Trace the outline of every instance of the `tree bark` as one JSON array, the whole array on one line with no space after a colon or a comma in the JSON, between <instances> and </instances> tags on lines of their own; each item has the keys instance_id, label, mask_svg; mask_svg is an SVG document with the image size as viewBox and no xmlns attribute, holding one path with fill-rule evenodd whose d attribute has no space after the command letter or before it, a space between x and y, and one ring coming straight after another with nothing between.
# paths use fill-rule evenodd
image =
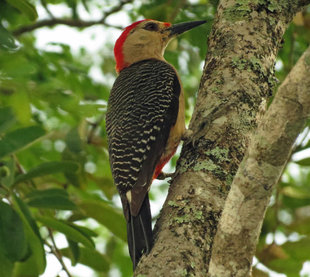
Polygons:
<instances>
[{"instance_id":1,"label":"tree bark","mask_svg":"<svg viewBox=\"0 0 310 277\"><path fill-rule=\"evenodd\" d=\"M223 0L219 2L217 13L209 40L209 46L199 90L197 101L193 116L189 127L194 133L192 139L184 143L175 175L170 186L169 193L155 228L155 244L150 254L142 258L135 272L135 276L204 276L208 273L212 246L217 227L226 198L235 175L249 143L250 134L254 131L265 108L266 99L272 94L275 82L274 73L274 64L284 31L294 15L302 6L310 1L255 1ZM241 244L245 244L246 238L242 238ZM246 261L250 266L252 261Z\"/></svg>"},{"instance_id":2,"label":"tree bark","mask_svg":"<svg viewBox=\"0 0 310 277\"><path fill-rule=\"evenodd\" d=\"M249 275L251 264L263 221L265 212L271 196L272 188L276 185L290 155L291 148L298 135L302 130L306 120L310 115L310 46L292 70L280 87L271 105L259 124L257 129L251 140L248 150L238 170L225 203L224 209L220 220L212 249L212 256L209 270L210 276L245 276ZM247 243L243 244L245 239Z\"/></svg>"}]
</instances>

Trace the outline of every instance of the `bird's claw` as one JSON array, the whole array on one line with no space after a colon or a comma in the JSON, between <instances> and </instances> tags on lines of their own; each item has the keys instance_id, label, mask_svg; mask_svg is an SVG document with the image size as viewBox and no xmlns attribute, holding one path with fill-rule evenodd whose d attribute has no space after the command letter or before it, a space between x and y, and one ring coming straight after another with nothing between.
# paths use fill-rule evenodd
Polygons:
<instances>
[{"instance_id":1,"label":"bird's claw","mask_svg":"<svg viewBox=\"0 0 310 277\"><path fill-rule=\"evenodd\" d=\"M193 131L189 129L186 129L181 139L184 141L189 139L192 138L193 134Z\"/></svg>"},{"instance_id":2,"label":"bird's claw","mask_svg":"<svg viewBox=\"0 0 310 277\"><path fill-rule=\"evenodd\" d=\"M156 179L161 180L165 180L167 178L172 178L174 174L174 172L172 173L167 173L161 172L157 177Z\"/></svg>"}]
</instances>

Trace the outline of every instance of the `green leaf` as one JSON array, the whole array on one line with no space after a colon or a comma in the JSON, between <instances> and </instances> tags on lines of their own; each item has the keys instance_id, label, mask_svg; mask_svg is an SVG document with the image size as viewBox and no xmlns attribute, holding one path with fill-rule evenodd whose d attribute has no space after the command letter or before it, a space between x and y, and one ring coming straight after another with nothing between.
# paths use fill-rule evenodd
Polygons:
<instances>
[{"instance_id":1,"label":"green leaf","mask_svg":"<svg viewBox=\"0 0 310 277\"><path fill-rule=\"evenodd\" d=\"M99 178L101 177L92 176L92 180L96 182L96 184L100 190L102 190L107 198L111 201L113 197L117 192L116 188L113 181L112 177L105 177ZM97 165L98 167L100 166L98 165ZM101 164L100 167L101 169ZM110 169L109 167L108 169ZM107 162L108 164L108 161Z\"/></svg>"},{"instance_id":2,"label":"green leaf","mask_svg":"<svg viewBox=\"0 0 310 277\"><path fill-rule=\"evenodd\" d=\"M16 261L20 260L25 256L27 248L24 226L22 221L17 213L13 210L11 206L3 202L0 202L0 247L1 253L3 250L4 255L12 261Z\"/></svg>"},{"instance_id":3,"label":"green leaf","mask_svg":"<svg viewBox=\"0 0 310 277\"><path fill-rule=\"evenodd\" d=\"M86 227L77 225L76 224L72 224L72 226L70 223L71 226L79 231L85 235L85 236L90 237L97 237L98 235L97 233L93 231Z\"/></svg>"},{"instance_id":4,"label":"green leaf","mask_svg":"<svg viewBox=\"0 0 310 277\"><path fill-rule=\"evenodd\" d=\"M100 223L106 227L113 233L124 241L127 241L126 229L126 225L124 217L120 210L103 201L97 200L84 200L77 204L85 213L89 217L96 219Z\"/></svg>"},{"instance_id":5,"label":"green leaf","mask_svg":"<svg viewBox=\"0 0 310 277\"><path fill-rule=\"evenodd\" d=\"M25 126L29 125L31 121L31 104L26 90L22 87L18 87L17 91L16 92L11 94L8 98L8 103L13 109L15 115L18 121ZM14 75L17 79L17 71L21 70L20 74L23 74L23 70L24 70L24 74L28 74L33 71L33 70L30 63L24 62L25 64L21 63L24 61L20 60L20 65L18 66L24 67L22 71L19 67L18 69L14 68Z\"/></svg>"},{"instance_id":6,"label":"green leaf","mask_svg":"<svg viewBox=\"0 0 310 277\"><path fill-rule=\"evenodd\" d=\"M34 255L31 255L28 259L22 262L16 262L14 267L13 274L9 277L38 277L39 275L37 268L37 263L36 259Z\"/></svg>"},{"instance_id":7,"label":"green leaf","mask_svg":"<svg viewBox=\"0 0 310 277\"><path fill-rule=\"evenodd\" d=\"M0 158L2 158L7 155L12 154L22 149L23 148L27 147L37 139L41 137L45 134L45 132L41 127L37 126L29 126L31 127L27 127L18 129L6 134L0 141Z\"/></svg>"},{"instance_id":8,"label":"green leaf","mask_svg":"<svg viewBox=\"0 0 310 277\"><path fill-rule=\"evenodd\" d=\"M284 205L284 207L286 207L290 209L296 209L296 208L305 206L310 205L310 196L308 188L305 186L300 186L288 185L290 186L286 186L281 189L282 198L282 202Z\"/></svg>"},{"instance_id":9,"label":"green leaf","mask_svg":"<svg viewBox=\"0 0 310 277\"><path fill-rule=\"evenodd\" d=\"M70 257L72 266L75 266L77 264L80 257L80 249L77 242L71 240L67 238L68 243L70 252Z\"/></svg>"},{"instance_id":10,"label":"green leaf","mask_svg":"<svg viewBox=\"0 0 310 277\"><path fill-rule=\"evenodd\" d=\"M0 134L7 130L8 129L15 123L16 119L11 108L9 107L2 107L4 108L0 108ZM1 42L1 37L0 39L0 44Z\"/></svg>"},{"instance_id":11,"label":"green leaf","mask_svg":"<svg viewBox=\"0 0 310 277\"><path fill-rule=\"evenodd\" d=\"M302 166L310 166L310 158L306 158L296 161L293 162L295 163Z\"/></svg>"},{"instance_id":12,"label":"green leaf","mask_svg":"<svg viewBox=\"0 0 310 277\"><path fill-rule=\"evenodd\" d=\"M33 207L46 208L56 209L67 210L71 210L76 209L76 205L70 200L67 191L63 189L53 188L54 189L39 190L35 190L28 194L27 193L26 200L28 205Z\"/></svg>"},{"instance_id":13,"label":"green leaf","mask_svg":"<svg viewBox=\"0 0 310 277\"><path fill-rule=\"evenodd\" d=\"M80 153L83 149L83 144L78 131L78 128L74 128L70 130L66 136L66 137L65 141L68 148L71 152L76 153Z\"/></svg>"},{"instance_id":14,"label":"green leaf","mask_svg":"<svg viewBox=\"0 0 310 277\"><path fill-rule=\"evenodd\" d=\"M298 241L293 241L295 242L289 241L287 242L282 245L283 250L292 258L299 261L303 262L309 259L310 239L310 237L306 237L304 238L303 238Z\"/></svg>"},{"instance_id":15,"label":"green leaf","mask_svg":"<svg viewBox=\"0 0 310 277\"><path fill-rule=\"evenodd\" d=\"M22 200L15 195L13 195L13 203L16 210L23 222L28 243L31 253L30 257L26 261L21 263L17 263L16 267L14 268L14 272L13 277L18 276L22 277L31 276L37 276L43 273L46 265L45 254L43 247L43 243L37 226L28 208ZM29 275L24 274L27 272Z\"/></svg>"},{"instance_id":16,"label":"green leaf","mask_svg":"<svg viewBox=\"0 0 310 277\"><path fill-rule=\"evenodd\" d=\"M84 162L86 161L85 153L83 150L83 143L80 137L78 130L78 128L73 128L67 133L65 141L67 146L65 150L63 153L62 158L63 160L74 161L79 162L80 166L82 170L84 166ZM80 187L83 175L84 174L76 174L68 172L65 175L66 179L73 185L76 187Z\"/></svg>"},{"instance_id":17,"label":"green leaf","mask_svg":"<svg viewBox=\"0 0 310 277\"><path fill-rule=\"evenodd\" d=\"M299 276L299 273L302 268L302 263L293 259L279 259L271 261L268 265L268 268L277 272L286 274L287 277L294 277Z\"/></svg>"},{"instance_id":18,"label":"green leaf","mask_svg":"<svg viewBox=\"0 0 310 277\"><path fill-rule=\"evenodd\" d=\"M291 186L285 186L281 191L282 195L293 198L300 199L310 199L310 196L307 190L303 189L303 187Z\"/></svg>"},{"instance_id":19,"label":"green leaf","mask_svg":"<svg viewBox=\"0 0 310 277\"><path fill-rule=\"evenodd\" d=\"M124 242L118 239L112 237L111 239L113 239L115 243L111 243L115 245L107 245L106 251L109 253L109 256L115 265L120 271L122 276L130 277L133 276L132 267L132 262L128 254L128 251L124 251L125 246ZM110 250L108 248L109 246Z\"/></svg>"},{"instance_id":20,"label":"green leaf","mask_svg":"<svg viewBox=\"0 0 310 277\"><path fill-rule=\"evenodd\" d=\"M29 19L33 21L33 20L37 19L38 15L35 7L31 4L25 0L6 0L9 4L17 9L22 13L26 15Z\"/></svg>"},{"instance_id":21,"label":"green leaf","mask_svg":"<svg viewBox=\"0 0 310 277\"><path fill-rule=\"evenodd\" d=\"M15 40L13 36L0 24L0 49L9 50L13 51L18 49L18 45L17 45Z\"/></svg>"},{"instance_id":22,"label":"green leaf","mask_svg":"<svg viewBox=\"0 0 310 277\"><path fill-rule=\"evenodd\" d=\"M298 232L299 234L310 235L310 217L308 217L306 218L298 219L287 226L288 229L292 231Z\"/></svg>"},{"instance_id":23,"label":"green leaf","mask_svg":"<svg viewBox=\"0 0 310 277\"><path fill-rule=\"evenodd\" d=\"M110 266L110 262L107 256L100 253L94 249L92 249L81 247L80 250L80 254L79 263L81 263L92 268L93 269L100 272L106 272L108 271ZM66 248L60 250L63 255L71 259L72 260L73 258L70 249Z\"/></svg>"},{"instance_id":24,"label":"green leaf","mask_svg":"<svg viewBox=\"0 0 310 277\"><path fill-rule=\"evenodd\" d=\"M280 259L273 260L267 264L269 268L278 272L283 273L290 277L300 276L299 275L300 270L302 269L303 263L309 259L310 238L308 237L293 242L289 241L280 246L286 255L287 256Z\"/></svg>"},{"instance_id":25,"label":"green leaf","mask_svg":"<svg viewBox=\"0 0 310 277\"><path fill-rule=\"evenodd\" d=\"M71 223L70 225L63 221L57 220L50 217L44 216L38 216L37 219L39 221L44 225L64 234L70 239L76 242L80 242L81 243L85 246L89 248L94 248L94 242L87 236L86 236L75 228L74 228Z\"/></svg>"},{"instance_id":26,"label":"green leaf","mask_svg":"<svg viewBox=\"0 0 310 277\"><path fill-rule=\"evenodd\" d=\"M68 199L61 197L53 196L49 196L51 197L34 198L30 198L27 202L28 205L32 207L45 208L49 209L68 210L72 210L76 208L75 204Z\"/></svg>"},{"instance_id":27,"label":"green leaf","mask_svg":"<svg viewBox=\"0 0 310 277\"><path fill-rule=\"evenodd\" d=\"M0 164L0 183L6 186L6 187L10 187L14 182L15 168L15 163L13 159L11 157L10 159L3 161Z\"/></svg>"},{"instance_id":28,"label":"green leaf","mask_svg":"<svg viewBox=\"0 0 310 277\"><path fill-rule=\"evenodd\" d=\"M82 3L84 8L87 12L91 12L90 11L88 7L87 2L86 0L82 0Z\"/></svg>"},{"instance_id":29,"label":"green leaf","mask_svg":"<svg viewBox=\"0 0 310 277\"><path fill-rule=\"evenodd\" d=\"M70 173L75 173L79 169L79 165L77 163L69 161L57 161L53 162L49 162L43 163L36 167L30 170L26 173L20 175L16 177L15 184L29 180L33 178L42 176L52 174L63 172Z\"/></svg>"},{"instance_id":30,"label":"green leaf","mask_svg":"<svg viewBox=\"0 0 310 277\"><path fill-rule=\"evenodd\" d=\"M0 276L3 277L12 277L12 273L14 264L11 260L6 257L3 252L1 248L0 250Z\"/></svg>"},{"instance_id":31,"label":"green leaf","mask_svg":"<svg viewBox=\"0 0 310 277\"><path fill-rule=\"evenodd\" d=\"M13 195L13 202L14 206L21 217L23 221L25 219L32 230L39 238L41 240L42 240L41 237L37 224L29 210L27 205L19 198L15 195Z\"/></svg>"}]
</instances>

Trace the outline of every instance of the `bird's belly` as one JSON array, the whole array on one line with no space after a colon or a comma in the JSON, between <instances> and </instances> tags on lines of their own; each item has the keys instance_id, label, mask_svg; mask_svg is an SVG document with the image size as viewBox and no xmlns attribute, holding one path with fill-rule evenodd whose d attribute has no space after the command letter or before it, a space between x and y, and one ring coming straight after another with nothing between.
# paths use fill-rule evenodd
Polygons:
<instances>
[{"instance_id":1,"label":"bird's belly","mask_svg":"<svg viewBox=\"0 0 310 277\"><path fill-rule=\"evenodd\" d=\"M184 101L184 96L182 91L181 90L180 96L179 107L177 119L175 125L171 128L166 146L158 164L157 165L152 179L156 179L159 174L160 174L162 169L164 166L171 158L175 153L183 135L185 131L185 122Z\"/></svg>"}]
</instances>

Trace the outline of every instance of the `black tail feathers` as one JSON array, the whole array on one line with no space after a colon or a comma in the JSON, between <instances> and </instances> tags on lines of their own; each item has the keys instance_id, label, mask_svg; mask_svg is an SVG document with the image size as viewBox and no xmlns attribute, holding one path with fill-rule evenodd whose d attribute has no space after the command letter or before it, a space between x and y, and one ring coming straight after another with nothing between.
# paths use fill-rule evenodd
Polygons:
<instances>
[{"instance_id":1,"label":"black tail feathers","mask_svg":"<svg viewBox=\"0 0 310 277\"><path fill-rule=\"evenodd\" d=\"M143 254L148 254L152 247L153 242L152 227L152 220L149 200L148 193L144 200L139 212L137 216L132 216L130 213L129 219L127 223L127 235L129 251L133 264L134 270Z\"/></svg>"}]
</instances>

